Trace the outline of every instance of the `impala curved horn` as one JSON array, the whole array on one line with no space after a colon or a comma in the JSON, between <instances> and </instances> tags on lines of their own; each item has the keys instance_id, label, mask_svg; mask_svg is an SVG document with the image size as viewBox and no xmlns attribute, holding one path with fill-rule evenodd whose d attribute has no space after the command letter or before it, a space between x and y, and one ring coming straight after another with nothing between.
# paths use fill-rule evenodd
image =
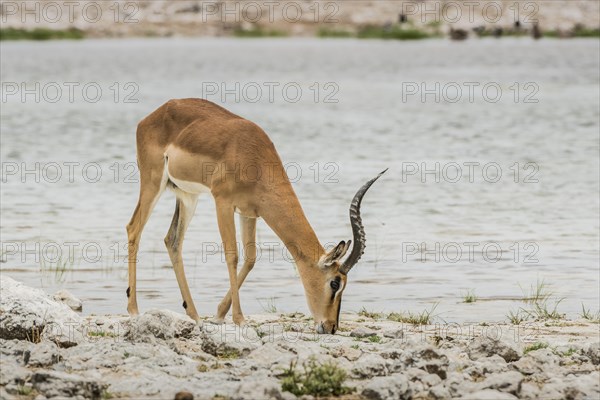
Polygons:
<instances>
[{"instance_id":1,"label":"impala curved horn","mask_svg":"<svg viewBox=\"0 0 600 400\"><path fill-rule=\"evenodd\" d=\"M360 208L363 197L374 182L389 169L385 169L375 177L364 184L356 193L351 203L349 212L351 225L353 233L353 240L354 244L351 253L344 262L340 269L340 272L346 275L359 260L363 254L366 246L366 239L360 213Z\"/></svg>"}]
</instances>

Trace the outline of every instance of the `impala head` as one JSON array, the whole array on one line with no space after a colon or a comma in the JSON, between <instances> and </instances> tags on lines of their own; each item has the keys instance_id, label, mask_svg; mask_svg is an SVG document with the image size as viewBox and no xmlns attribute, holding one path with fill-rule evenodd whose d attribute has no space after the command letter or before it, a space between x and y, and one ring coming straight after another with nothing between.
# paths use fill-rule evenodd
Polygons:
<instances>
[{"instance_id":1,"label":"impala head","mask_svg":"<svg viewBox=\"0 0 600 400\"><path fill-rule=\"evenodd\" d=\"M334 334L339 326L339 318L343 291L346 287L348 273L356 264L364 252L366 245L365 234L360 214L360 209L362 198L371 186L387 169L362 186L355 195L350 206L350 219L354 240L342 241L332 249L321 256L313 271L318 271L318 273L312 273L304 284L309 307L315 321L317 332L321 333ZM344 260L342 260L351 246L354 241L350 255Z\"/></svg>"}]
</instances>

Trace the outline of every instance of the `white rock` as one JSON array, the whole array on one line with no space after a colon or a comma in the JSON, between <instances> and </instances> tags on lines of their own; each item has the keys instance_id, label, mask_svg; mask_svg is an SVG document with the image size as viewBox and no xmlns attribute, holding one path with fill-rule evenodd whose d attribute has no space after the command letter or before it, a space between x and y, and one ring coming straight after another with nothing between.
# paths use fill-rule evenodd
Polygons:
<instances>
[{"instance_id":1,"label":"white rock","mask_svg":"<svg viewBox=\"0 0 600 400\"><path fill-rule=\"evenodd\" d=\"M352 376L359 379L371 378L375 376L382 376L387 374L387 368L385 359L379 355L375 354L365 354L353 363Z\"/></svg>"},{"instance_id":2,"label":"white rock","mask_svg":"<svg viewBox=\"0 0 600 400\"><path fill-rule=\"evenodd\" d=\"M70 309L67 305L56 301L41 290L28 287L6 276L2 276L0 283L0 338L36 341L47 339L68 347L76 344L83 339L78 329L81 329L81 317Z\"/></svg>"},{"instance_id":3,"label":"white rock","mask_svg":"<svg viewBox=\"0 0 600 400\"><path fill-rule=\"evenodd\" d=\"M388 338L397 339L401 339L404 337L404 333L403 329L388 329L383 332L383 336Z\"/></svg>"},{"instance_id":4,"label":"white rock","mask_svg":"<svg viewBox=\"0 0 600 400\"><path fill-rule=\"evenodd\" d=\"M34 389L48 397L64 396L71 398L78 396L85 398L89 398L96 399L101 397L103 392L108 385L98 383L92 379L87 379L78 375L55 371L37 371L32 374L31 381Z\"/></svg>"},{"instance_id":5,"label":"white rock","mask_svg":"<svg viewBox=\"0 0 600 400\"><path fill-rule=\"evenodd\" d=\"M500 356L495 354L490 357L484 358L478 360L481 365L483 370L482 372L486 375L491 373L495 373L504 372L508 369L508 365L506 361Z\"/></svg>"},{"instance_id":6,"label":"white rock","mask_svg":"<svg viewBox=\"0 0 600 400\"><path fill-rule=\"evenodd\" d=\"M363 352L359 349L357 349L350 347L344 347L342 348L341 349L341 356L345 358L350 361L355 361L360 358Z\"/></svg>"},{"instance_id":7,"label":"white rock","mask_svg":"<svg viewBox=\"0 0 600 400\"><path fill-rule=\"evenodd\" d=\"M376 377L369 380L369 381L360 394L370 400L383 400L392 399L411 398L411 391L409 387L408 379L402 375L391 375L393 376L380 377Z\"/></svg>"},{"instance_id":8,"label":"white rock","mask_svg":"<svg viewBox=\"0 0 600 400\"><path fill-rule=\"evenodd\" d=\"M478 388L476 383L471 381L471 377L463 371L464 372L449 372L446 379L444 380L444 384L448 389L452 397L459 397L467 393L475 392Z\"/></svg>"},{"instance_id":9,"label":"white rock","mask_svg":"<svg viewBox=\"0 0 600 400\"><path fill-rule=\"evenodd\" d=\"M149 310L143 314L132 317L129 323L128 329L125 334L126 339L133 342L148 342L153 343L158 339L167 340L179 337L189 337L196 326L195 321L185 315L173 312L169 310Z\"/></svg>"},{"instance_id":10,"label":"white rock","mask_svg":"<svg viewBox=\"0 0 600 400\"><path fill-rule=\"evenodd\" d=\"M239 357L246 356L263 344L256 330L248 325L241 326L226 324L219 325L209 324L203 324L201 328L202 350L214 356L224 357Z\"/></svg>"},{"instance_id":11,"label":"white rock","mask_svg":"<svg viewBox=\"0 0 600 400\"><path fill-rule=\"evenodd\" d=\"M577 376L572 374L563 377L559 376L553 376L549 378L541 389L539 394L539 398L548 399L577 399L581 398L586 399L595 399L600 398L600 372L595 371L589 374Z\"/></svg>"},{"instance_id":12,"label":"white rock","mask_svg":"<svg viewBox=\"0 0 600 400\"><path fill-rule=\"evenodd\" d=\"M510 371L501 373L493 374L487 377L481 384L481 389L495 389L499 391L510 393L515 395L519 394L521 386L523 379L523 375L516 371Z\"/></svg>"},{"instance_id":13,"label":"white rock","mask_svg":"<svg viewBox=\"0 0 600 400\"><path fill-rule=\"evenodd\" d=\"M353 337L360 338L364 338L374 336L378 335L377 334L374 330L361 326L360 326L351 331L350 336Z\"/></svg>"},{"instance_id":14,"label":"white rock","mask_svg":"<svg viewBox=\"0 0 600 400\"><path fill-rule=\"evenodd\" d=\"M31 371L23 367L21 363L14 359L10 358L6 356L2 356L0 359L0 387L11 385L16 385L20 382L26 381L31 374ZM0 398L4 398L1 395Z\"/></svg>"},{"instance_id":15,"label":"white rock","mask_svg":"<svg viewBox=\"0 0 600 400\"><path fill-rule=\"evenodd\" d=\"M421 369L430 373L435 373L442 379L446 379L449 362L447 356L436 349L429 345L419 345L414 348L405 350L400 359L400 363L407 367L411 367Z\"/></svg>"},{"instance_id":16,"label":"white rock","mask_svg":"<svg viewBox=\"0 0 600 400\"><path fill-rule=\"evenodd\" d=\"M521 386L521 390L519 396L523 399L539 399L540 397L540 389L538 385L534 382L523 382Z\"/></svg>"},{"instance_id":17,"label":"white rock","mask_svg":"<svg viewBox=\"0 0 600 400\"><path fill-rule=\"evenodd\" d=\"M424 375L420 377L421 382L427 387L432 387L437 385L441 383L442 379L436 374L429 374L425 373Z\"/></svg>"},{"instance_id":18,"label":"white rock","mask_svg":"<svg viewBox=\"0 0 600 400\"><path fill-rule=\"evenodd\" d=\"M518 398L510 394L494 390L487 389L467 394L460 399L467 400L514 400Z\"/></svg>"},{"instance_id":19,"label":"white rock","mask_svg":"<svg viewBox=\"0 0 600 400\"><path fill-rule=\"evenodd\" d=\"M542 371L542 366L537 363L535 359L528 354L523 357L517 361L511 364L514 368L523 374L528 375L532 375L538 373Z\"/></svg>"},{"instance_id":20,"label":"white rock","mask_svg":"<svg viewBox=\"0 0 600 400\"><path fill-rule=\"evenodd\" d=\"M267 343L260 347L252 351L247 355L247 360L253 362L256 366L258 368L270 369L273 373L277 374L290 366L291 361L295 359L295 355L286 351L276 344L274 343Z\"/></svg>"},{"instance_id":21,"label":"white rock","mask_svg":"<svg viewBox=\"0 0 600 400\"><path fill-rule=\"evenodd\" d=\"M442 384L438 384L438 385L431 387L427 393L428 398L437 399L441 400L450 398L451 396L449 389L447 388Z\"/></svg>"},{"instance_id":22,"label":"white rock","mask_svg":"<svg viewBox=\"0 0 600 400\"><path fill-rule=\"evenodd\" d=\"M595 342L597 343L590 343L587 347L586 345L585 354L588 358L589 357L593 365L600 365L600 342Z\"/></svg>"},{"instance_id":23,"label":"white rock","mask_svg":"<svg viewBox=\"0 0 600 400\"><path fill-rule=\"evenodd\" d=\"M53 299L57 301L61 302L65 304L75 311L82 311L82 307L83 305L81 300L77 298L68 291L64 289L57 292L53 295Z\"/></svg>"},{"instance_id":24,"label":"white rock","mask_svg":"<svg viewBox=\"0 0 600 400\"><path fill-rule=\"evenodd\" d=\"M385 343L378 344L378 350L381 356L387 359L395 360L400 358L404 351L401 346L403 345L402 340L392 340Z\"/></svg>"},{"instance_id":25,"label":"white rock","mask_svg":"<svg viewBox=\"0 0 600 400\"><path fill-rule=\"evenodd\" d=\"M232 398L236 400L263 399L268 400L283 400L291 398L295 399L297 397L288 392L282 392L280 383L277 379L271 378L256 380L249 380L242 383Z\"/></svg>"},{"instance_id":26,"label":"white rock","mask_svg":"<svg viewBox=\"0 0 600 400\"><path fill-rule=\"evenodd\" d=\"M537 364L541 366L542 370L546 370L556 368L559 363L559 358L551 349L546 348L528 352L527 356L531 357Z\"/></svg>"},{"instance_id":27,"label":"white rock","mask_svg":"<svg viewBox=\"0 0 600 400\"><path fill-rule=\"evenodd\" d=\"M516 348L516 347L506 342L492 339L485 337L478 337L469 344L467 350L471 360L476 360L496 354L502 357L506 362L517 361L521 356L520 352Z\"/></svg>"},{"instance_id":28,"label":"white rock","mask_svg":"<svg viewBox=\"0 0 600 400\"><path fill-rule=\"evenodd\" d=\"M16 396L12 396L6 391L6 387L4 386L0 386L0 399L5 399L9 400L16 399Z\"/></svg>"},{"instance_id":29,"label":"white rock","mask_svg":"<svg viewBox=\"0 0 600 400\"><path fill-rule=\"evenodd\" d=\"M54 343L50 342L43 342L33 346L30 350L25 353L26 361L27 366L32 367L47 367L53 365L61 360L61 356L59 353L59 349Z\"/></svg>"}]
</instances>

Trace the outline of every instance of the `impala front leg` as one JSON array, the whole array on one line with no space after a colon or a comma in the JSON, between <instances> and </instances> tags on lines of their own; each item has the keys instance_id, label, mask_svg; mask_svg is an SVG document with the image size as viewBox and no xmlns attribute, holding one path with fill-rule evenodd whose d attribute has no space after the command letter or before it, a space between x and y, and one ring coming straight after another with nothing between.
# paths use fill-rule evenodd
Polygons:
<instances>
[{"instance_id":1,"label":"impala front leg","mask_svg":"<svg viewBox=\"0 0 600 400\"><path fill-rule=\"evenodd\" d=\"M230 290L233 309L233 319L234 323L241 326L245 321L240 305L237 271L238 257L234 216L234 207L230 203L216 200L217 217L219 229L223 244L223 248L228 269L230 284ZM224 317L218 314L217 319Z\"/></svg>"},{"instance_id":2,"label":"impala front leg","mask_svg":"<svg viewBox=\"0 0 600 400\"><path fill-rule=\"evenodd\" d=\"M136 277L137 258L140 240L143 229L153 209L155 204L163 190L160 181L148 179L143 173L141 176L141 188L139 200L131 219L126 227L128 238L128 280L129 284L126 293L128 299L127 310L130 315L135 315L139 314L137 302Z\"/></svg>"}]
</instances>

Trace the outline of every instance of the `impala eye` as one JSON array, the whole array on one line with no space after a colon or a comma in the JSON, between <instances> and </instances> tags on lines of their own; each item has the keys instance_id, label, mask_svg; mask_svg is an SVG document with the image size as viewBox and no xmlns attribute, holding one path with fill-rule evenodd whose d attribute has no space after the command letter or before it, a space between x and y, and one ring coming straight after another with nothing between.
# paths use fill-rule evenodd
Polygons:
<instances>
[{"instance_id":1,"label":"impala eye","mask_svg":"<svg viewBox=\"0 0 600 400\"><path fill-rule=\"evenodd\" d=\"M330 282L330 285L333 290L336 291L338 290L340 286L340 282L338 280L334 280Z\"/></svg>"}]
</instances>

